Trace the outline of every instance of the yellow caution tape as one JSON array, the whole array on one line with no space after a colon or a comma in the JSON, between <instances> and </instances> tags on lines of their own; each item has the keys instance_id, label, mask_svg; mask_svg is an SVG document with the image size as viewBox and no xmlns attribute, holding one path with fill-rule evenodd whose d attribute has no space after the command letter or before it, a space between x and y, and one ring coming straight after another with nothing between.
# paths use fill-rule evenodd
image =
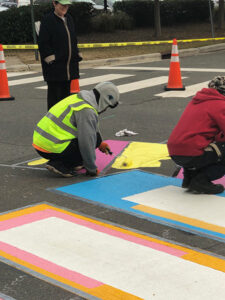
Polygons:
<instances>
[{"instance_id":1,"label":"yellow caution tape","mask_svg":"<svg viewBox=\"0 0 225 300\"><path fill-rule=\"evenodd\" d=\"M172 44L173 42L173 40L168 40L170 41L152 41L132 42L127 42L107 43L102 43L82 44L78 44L78 47L81 48L92 48L111 47L115 47L134 46L153 45L163 44L168 43ZM2 45L3 47L3 49L38 49L38 45ZM177 42L184 42L182 43L190 42L207 41L211 41L224 40L225 38L225 37L222 37L218 38L209 38L193 39L181 40L177 40Z\"/></svg>"}]
</instances>

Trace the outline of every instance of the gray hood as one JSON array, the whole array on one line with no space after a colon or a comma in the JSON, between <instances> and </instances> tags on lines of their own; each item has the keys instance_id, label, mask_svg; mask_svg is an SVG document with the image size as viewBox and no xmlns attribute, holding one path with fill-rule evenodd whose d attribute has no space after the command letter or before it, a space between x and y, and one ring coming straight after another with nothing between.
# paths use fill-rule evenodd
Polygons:
<instances>
[{"instance_id":1,"label":"gray hood","mask_svg":"<svg viewBox=\"0 0 225 300\"><path fill-rule=\"evenodd\" d=\"M95 95L93 91L94 90L87 91L89 90L84 90L78 93L78 97L84 100L89 104L92 106L98 111L98 106Z\"/></svg>"},{"instance_id":2,"label":"gray hood","mask_svg":"<svg viewBox=\"0 0 225 300\"><path fill-rule=\"evenodd\" d=\"M99 93L100 95L98 106L98 112L100 113L104 111L109 107L112 108L116 107L119 103L119 91L118 89L113 83L109 82L103 82L96 85L95 88Z\"/></svg>"}]
</instances>

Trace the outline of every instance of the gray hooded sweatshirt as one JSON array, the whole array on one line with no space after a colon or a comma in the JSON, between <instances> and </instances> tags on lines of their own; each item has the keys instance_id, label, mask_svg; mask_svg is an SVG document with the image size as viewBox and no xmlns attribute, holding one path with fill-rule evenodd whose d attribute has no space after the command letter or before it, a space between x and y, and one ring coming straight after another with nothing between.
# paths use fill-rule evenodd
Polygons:
<instances>
[{"instance_id":1,"label":"gray hooded sweatshirt","mask_svg":"<svg viewBox=\"0 0 225 300\"><path fill-rule=\"evenodd\" d=\"M75 121L77 129L77 135L79 147L83 160L83 164L87 171L92 173L96 172L97 167L95 163L96 157L95 150L97 146L97 133L99 134L100 140L98 143L102 141L102 138L99 130L98 117L93 109L88 108L75 112ZM97 103L95 95L92 89L89 91L85 90L78 93L78 97L82 99L96 109L100 113L104 111L109 107L113 108L117 106L119 102L119 93L118 89L115 85L110 82L104 82L95 86L95 89L99 92L100 96L98 103Z\"/></svg>"}]
</instances>

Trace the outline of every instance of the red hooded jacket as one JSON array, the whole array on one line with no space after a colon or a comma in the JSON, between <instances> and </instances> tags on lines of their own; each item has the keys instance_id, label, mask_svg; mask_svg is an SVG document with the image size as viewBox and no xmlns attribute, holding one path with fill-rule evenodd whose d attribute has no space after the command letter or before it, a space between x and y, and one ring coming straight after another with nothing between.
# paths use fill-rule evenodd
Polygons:
<instances>
[{"instance_id":1,"label":"red hooded jacket","mask_svg":"<svg viewBox=\"0 0 225 300\"><path fill-rule=\"evenodd\" d=\"M170 156L176 155L181 156L199 156L203 154L204 148L214 141L225 141L224 135L225 131L225 96L220 93L215 89L211 88L204 88L196 94L192 99L184 111L178 123L169 137L167 145Z\"/></svg>"}]
</instances>

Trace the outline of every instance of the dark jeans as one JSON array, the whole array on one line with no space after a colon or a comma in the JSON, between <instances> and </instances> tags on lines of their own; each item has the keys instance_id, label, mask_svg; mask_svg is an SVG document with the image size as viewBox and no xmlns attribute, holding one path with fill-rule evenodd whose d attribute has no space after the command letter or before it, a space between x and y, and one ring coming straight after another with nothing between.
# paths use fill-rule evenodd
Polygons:
<instances>
[{"instance_id":1,"label":"dark jeans","mask_svg":"<svg viewBox=\"0 0 225 300\"><path fill-rule=\"evenodd\" d=\"M70 85L71 81L64 81L62 82L47 82L48 89L47 94L47 106L48 110L57 103L67 97L70 96Z\"/></svg>"},{"instance_id":2,"label":"dark jeans","mask_svg":"<svg viewBox=\"0 0 225 300\"><path fill-rule=\"evenodd\" d=\"M61 153L47 153L36 150L40 156L41 156L46 159L53 160L57 160L62 161L64 165L68 168L72 168L83 164L83 160L80 152L77 139L73 139L75 140L72 140L68 147Z\"/></svg>"},{"instance_id":3,"label":"dark jeans","mask_svg":"<svg viewBox=\"0 0 225 300\"><path fill-rule=\"evenodd\" d=\"M200 156L173 156L171 157L176 164L183 167L184 169L195 170L199 173L204 173L210 180L211 181L218 179L225 175L225 153L222 152L222 156L220 159L214 150L212 151L204 151L204 154Z\"/></svg>"}]
</instances>

